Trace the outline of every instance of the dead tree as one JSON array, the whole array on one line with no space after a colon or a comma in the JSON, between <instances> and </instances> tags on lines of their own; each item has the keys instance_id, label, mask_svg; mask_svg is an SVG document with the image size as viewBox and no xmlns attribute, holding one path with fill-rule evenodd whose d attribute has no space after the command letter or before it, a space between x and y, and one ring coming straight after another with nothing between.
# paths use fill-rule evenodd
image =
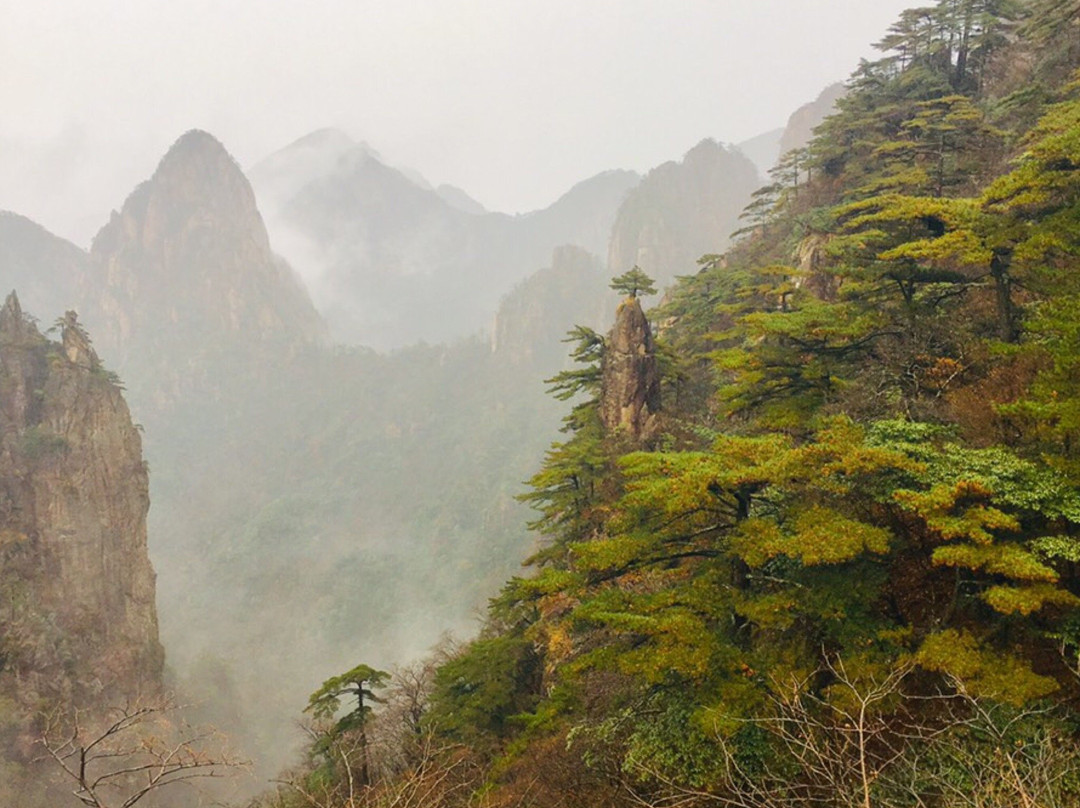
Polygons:
<instances>
[{"instance_id":1,"label":"dead tree","mask_svg":"<svg viewBox=\"0 0 1080 808\"><path fill-rule=\"evenodd\" d=\"M44 758L53 760L65 776L76 783L73 795L89 808L130 808L149 795L174 786L206 778L219 778L247 764L225 750L221 737L215 730L191 727L178 718L179 707L166 700L132 705L111 709L103 719L93 720L84 710L59 708L43 716L43 727L37 741L44 750Z\"/></svg>"}]
</instances>

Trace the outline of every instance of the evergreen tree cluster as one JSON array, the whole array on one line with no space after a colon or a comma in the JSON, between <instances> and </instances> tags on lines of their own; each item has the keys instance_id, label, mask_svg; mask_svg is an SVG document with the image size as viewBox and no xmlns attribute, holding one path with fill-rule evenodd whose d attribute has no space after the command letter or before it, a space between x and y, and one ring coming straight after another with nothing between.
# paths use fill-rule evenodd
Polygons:
<instances>
[{"instance_id":1,"label":"evergreen tree cluster","mask_svg":"<svg viewBox=\"0 0 1080 808\"><path fill-rule=\"evenodd\" d=\"M739 243L725 256L708 256L656 308L664 381L663 436L645 448L605 433L597 417L605 339L581 327L570 336L581 367L552 379L552 391L574 406L525 499L537 507L540 542L528 575L512 580L492 603L483 636L449 654L434 673L420 731L437 740L445 767L469 759L475 779L435 804L582 806L1064 806L1080 804L1080 171L1080 6L1075 0L940 0L904 13L879 45L883 57L857 68L849 92L809 146L782 159L747 211ZM627 275L615 282L626 294L650 293L649 278Z\"/></svg>"}]
</instances>

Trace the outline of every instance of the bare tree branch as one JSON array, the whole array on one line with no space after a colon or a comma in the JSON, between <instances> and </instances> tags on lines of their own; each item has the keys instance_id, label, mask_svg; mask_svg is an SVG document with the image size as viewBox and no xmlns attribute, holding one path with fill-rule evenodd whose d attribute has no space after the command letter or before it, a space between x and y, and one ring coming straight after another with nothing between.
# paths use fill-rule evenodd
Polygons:
<instances>
[{"instance_id":1,"label":"bare tree branch","mask_svg":"<svg viewBox=\"0 0 1080 808\"><path fill-rule=\"evenodd\" d=\"M165 700L114 708L102 719L92 720L82 710L58 708L42 716L42 729L37 740L45 752L76 785L73 795L85 805L94 808L131 808L148 795L173 785L188 784L198 779L223 777L232 769L248 765L225 750L222 738L213 730L197 730L173 719L182 711L173 702Z\"/></svg>"}]
</instances>

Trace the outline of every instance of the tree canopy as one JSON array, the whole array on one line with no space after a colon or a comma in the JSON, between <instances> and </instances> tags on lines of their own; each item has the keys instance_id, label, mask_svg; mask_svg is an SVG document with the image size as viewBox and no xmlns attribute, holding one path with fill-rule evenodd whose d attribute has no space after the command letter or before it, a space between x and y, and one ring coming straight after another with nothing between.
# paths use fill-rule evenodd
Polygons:
<instances>
[{"instance_id":1,"label":"tree canopy","mask_svg":"<svg viewBox=\"0 0 1080 808\"><path fill-rule=\"evenodd\" d=\"M653 295L657 291L651 278L636 266L625 273L614 278L610 284L611 288L629 297L635 297Z\"/></svg>"},{"instance_id":2,"label":"tree canopy","mask_svg":"<svg viewBox=\"0 0 1080 808\"><path fill-rule=\"evenodd\" d=\"M1046 25L1076 25L1076 4L1052 0L941 0L904 13L881 42L882 59L861 64L836 112L807 147L786 155L748 209L742 238L727 254L706 256L655 312L665 397L658 438L645 452L605 430L596 414L604 393L597 368L608 347L604 335L579 327L569 336L577 366L549 380L553 394L571 403L562 440L553 445L523 498L538 510L531 574L513 579L492 601L482 635L442 665L435 676L430 726L484 754L492 792L509 804L550 780L574 784L540 802L579 805L877 806L1069 805L1080 799L1077 699L1080 695L1080 292L1080 86L1067 75L1080 67L1080 47L1051 47ZM656 292L638 267L611 282L631 298Z\"/></svg>"}]
</instances>

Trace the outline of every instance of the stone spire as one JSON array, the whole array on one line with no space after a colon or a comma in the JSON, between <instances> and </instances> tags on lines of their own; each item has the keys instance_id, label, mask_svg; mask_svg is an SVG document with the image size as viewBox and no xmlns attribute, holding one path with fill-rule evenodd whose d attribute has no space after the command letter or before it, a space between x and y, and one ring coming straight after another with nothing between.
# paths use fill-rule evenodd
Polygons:
<instances>
[{"instance_id":1,"label":"stone spire","mask_svg":"<svg viewBox=\"0 0 1080 808\"><path fill-rule=\"evenodd\" d=\"M23 336L26 324L16 292L13 289L7 297L3 306L0 310L0 336L6 341L13 341Z\"/></svg>"},{"instance_id":2,"label":"stone spire","mask_svg":"<svg viewBox=\"0 0 1080 808\"><path fill-rule=\"evenodd\" d=\"M86 370L92 370L100 366L100 361L90 342L88 334L78 321L76 311L68 310L60 321L62 344L66 356L72 363Z\"/></svg>"},{"instance_id":3,"label":"stone spire","mask_svg":"<svg viewBox=\"0 0 1080 808\"><path fill-rule=\"evenodd\" d=\"M648 321L636 296L630 296L621 302L616 313L616 321L607 341L602 364L602 380L600 402L600 417L605 430L612 434L622 431L636 442L646 442L654 435L658 425L656 415L660 409L660 379L654 341Z\"/></svg>"}]
</instances>

